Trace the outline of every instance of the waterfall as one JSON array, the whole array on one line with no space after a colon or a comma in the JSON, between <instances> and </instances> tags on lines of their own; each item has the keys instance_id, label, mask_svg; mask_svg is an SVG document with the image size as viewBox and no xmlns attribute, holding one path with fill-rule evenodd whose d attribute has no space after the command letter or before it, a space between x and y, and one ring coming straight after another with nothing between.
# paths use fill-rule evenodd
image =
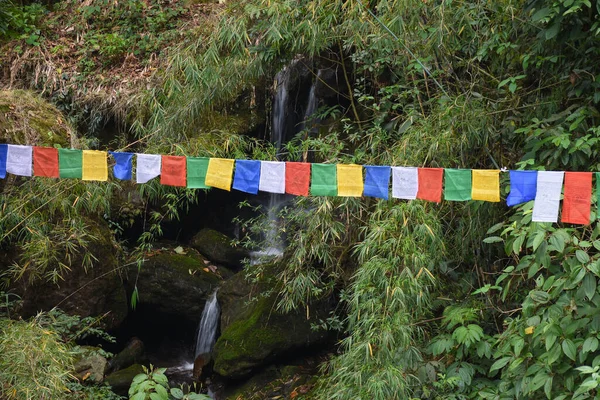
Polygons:
<instances>
[{"instance_id":1,"label":"waterfall","mask_svg":"<svg viewBox=\"0 0 600 400\"><path fill-rule=\"evenodd\" d=\"M317 109L318 105L318 100L315 94L316 86L317 82L315 81L312 85L310 90L302 124L302 130L306 129L308 124L309 131L312 131L314 126L315 122L312 117ZM317 79L319 79L321 73L320 69L317 74Z\"/></svg>"},{"instance_id":2,"label":"waterfall","mask_svg":"<svg viewBox=\"0 0 600 400\"><path fill-rule=\"evenodd\" d=\"M199 325L196 343L194 360L200 355L210 353L215 342L220 314L220 309L217 298L217 291L215 290L207 301L204 308Z\"/></svg>"},{"instance_id":3,"label":"waterfall","mask_svg":"<svg viewBox=\"0 0 600 400\"><path fill-rule=\"evenodd\" d=\"M286 108L288 101L288 90L289 72L288 68L284 68L276 75L277 89L273 102L273 118L271 132L271 141L276 147L278 157L285 140L286 128Z\"/></svg>"}]
</instances>

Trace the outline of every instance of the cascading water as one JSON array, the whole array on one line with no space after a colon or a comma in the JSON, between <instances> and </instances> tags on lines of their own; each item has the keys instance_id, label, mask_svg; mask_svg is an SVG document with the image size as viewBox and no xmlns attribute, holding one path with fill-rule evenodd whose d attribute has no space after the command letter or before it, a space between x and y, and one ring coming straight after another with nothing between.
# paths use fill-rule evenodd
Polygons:
<instances>
[{"instance_id":1,"label":"cascading water","mask_svg":"<svg viewBox=\"0 0 600 400\"><path fill-rule=\"evenodd\" d=\"M196 359L201 355L210 353L215 343L220 314L220 309L217 298L217 291L215 290L207 301L202 314L198 329L198 333L196 341L194 360Z\"/></svg>"}]
</instances>

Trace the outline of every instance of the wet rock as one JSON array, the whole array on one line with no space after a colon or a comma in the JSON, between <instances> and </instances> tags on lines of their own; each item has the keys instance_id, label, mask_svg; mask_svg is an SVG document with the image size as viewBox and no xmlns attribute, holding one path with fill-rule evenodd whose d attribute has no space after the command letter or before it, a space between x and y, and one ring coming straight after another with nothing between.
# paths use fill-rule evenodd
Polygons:
<instances>
[{"instance_id":1,"label":"wet rock","mask_svg":"<svg viewBox=\"0 0 600 400\"><path fill-rule=\"evenodd\" d=\"M57 285L43 281L38 281L31 286L26 282L21 281L18 289L23 299L22 317L28 318L40 311L48 311L56 306L68 314L84 317L105 315L102 321L106 329L112 329L119 325L125 318L128 312L128 306L126 294L119 271L118 249L112 241L112 234L104 220L89 218L87 223L91 239L88 248L97 260L92 268L84 269L81 265L81 260L74 259L70 270L64 271L62 280Z\"/></svg>"},{"instance_id":2,"label":"wet rock","mask_svg":"<svg viewBox=\"0 0 600 400\"><path fill-rule=\"evenodd\" d=\"M165 248L146 260L138 273L136 265L129 270L129 278L127 285L129 291L133 291L133 286L137 285L139 296L138 304L147 310L151 310L151 314L156 315L170 316L184 325L196 326L202 313L206 299L221 281L218 268L214 273L209 269L205 259L193 249L180 247L182 248ZM158 325L161 321L155 321Z\"/></svg>"},{"instance_id":3,"label":"wet rock","mask_svg":"<svg viewBox=\"0 0 600 400\"><path fill-rule=\"evenodd\" d=\"M125 348L110 360L109 364L109 368L107 372L117 371L130 366L134 364L142 362L142 359L144 355L144 345L142 341L134 337L128 343Z\"/></svg>"},{"instance_id":4,"label":"wet rock","mask_svg":"<svg viewBox=\"0 0 600 400\"><path fill-rule=\"evenodd\" d=\"M81 381L88 381L96 383L101 383L104 379L104 375L107 368L108 362L106 358L99 354L100 348L88 346L82 347L83 351L79 358L74 365L74 376Z\"/></svg>"},{"instance_id":5,"label":"wet rock","mask_svg":"<svg viewBox=\"0 0 600 400\"><path fill-rule=\"evenodd\" d=\"M109 375L105 379L105 383L111 386L112 390L116 393L122 395L126 395L133 379L136 375L144 373L142 365L138 364L134 364L122 370L120 370Z\"/></svg>"},{"instance_id":6,"label":"wet rock","mask_svg":"<svg viewBox=\"0 0 600 400\"><path fill-rule=\"evenodd\" d=\"M311 330L311 323L327 317L329 310L328 304L324 302L310 306L310 319L307 319L306 311L284 314L276 310L276 295L266 297L256 296L259 292L244 281L243 275L239 273L224 284L218 293L222 311L221 322L221 335L215 345L213 353L214 361L214 371L224 377L237 378L247 375L253 370L282 356L287 356L324 342L328 337L327 332ZM260 288L260 293L268 293L269 286Z\"/></svg>"},{"instance_id":7,"label":"wet rock","mask_svg":"<svg viewBox=\"0 0 600 400\"><path fill-rule=\"evenodd\" d=\"M229 267L238 268L242 268L242 260L249 257L249 252L245 249L232 245L232 239L225 235L217 231L206 228L199 231L191 240L191 246L196 249L207 258L215 263L224 265Z\"/></svg>"}]
</instances>

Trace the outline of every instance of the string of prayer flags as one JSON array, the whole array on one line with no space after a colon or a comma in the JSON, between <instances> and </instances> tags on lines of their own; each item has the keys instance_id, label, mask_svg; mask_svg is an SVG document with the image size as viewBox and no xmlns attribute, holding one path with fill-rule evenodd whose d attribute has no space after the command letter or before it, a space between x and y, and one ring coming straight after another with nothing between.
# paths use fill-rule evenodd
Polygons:
<instances>
[{"instance_id":1,"label":"string of prayer flags","mask_svg":"<svg viewBox=\"0 0 600 400\"><path fill-rule=\"evenodd\" d=\"M33 148L33 170L34 176L55 178L59 178L59 162L58 149L49 147L39 147L37 146Z\"/></svg>"},{"instance_id":2,"label":"string of prayer flags","mask_svg":"<svg viewBox=\"0 0 600 400\"><path fill-rule=\"evenodd\" d=\"M233 183L233 189L252 194L257 194L259 190L259 186L261 171L261 162L254 160L236 160L235 167L235 171Z\"/></svg>"},{"instance_id":3,"label":"string of prayer flags","mask_svg":"<svg viewBox=\"0 0 600 400\"><path fill-rule=\"evenodd\" d=\"M286 162L285 177L285 183L286 193L299 196L308 196L309 192L311 168L311 164L302 162Z\"/></svg>"},{"instance_id":4,"label":"string of prayer flags","mask_svg":"<svg viewBox=\"0 0 600 400\"><path fill-rule=\"evenodd\" d=\"M0 144L0 178L2 179L6 178L6 165L7 157L8 145L4 144Z\"/></svg>"},{"instance_id":5,"label":"string of prayer flags","mask_svg":"<svg viewBox=\"0 0 600 400\"><path fill-rule=\"evenodd\" d=\"M417 199L421 199L438 203L441 202L442 192L443 172L443 168L418 168L418 186Z\"/></svg>"},{"instance_id":6,"label":"string of prayer flags","mask_svg":"<svg viewBox=\"0 0 600 400\"><path fill-rule=\"evenodd\" d=\"M6 172L14 175L25 176L32 176L32 147L24 145L9 145L7 150L6 167Z\"/></svg>"},{"instance_id":7,"label":"string of prayer flags","mask_svg":"<svg viewBox=\"0 0 600 400\"><path fill-rule=\"evenodd\" d=\"M336 165L332 164L318 164L312 164L310 193L314 196L337 196L337 188Z\"/></svg>"},{"instance_id":8,"label":"string of prayer flags","mask_svg":"<svg viewBox=\"0 0 600 400\"><path fill-rule=\"evenodd\" d=\"M510 191L506 201L508 206L510 207L530 201L535 199L537 184L537 171L520 171L512 170L509 171L510 179Z\"/></svg>"},{"instance_id":9,"label":"string of prayer flags","mask_svg":"<svg viewBox=\"0 0 600 400\"><path fill-rule=\"evenodd\" d=\"M465 169L444 169L444 200L451 201L464 201L471 200L472 192L472 175L471 170Z\"/></svg>"},{"instance_id":10,"label":"string of prayer flags","mask_svg":"<svg viewBox=\"0 0 600 400\"><path fill-rule=\"evenodd\" d=\"M59 161L59 177L61 178L82 179L82 151L78 149L58 149Z\"/></svg>"},{"instance_id":11,"label":"string of prayer flags","mask_svg":"<svg viewBox=\"0 0 600 400\"><path fill-rule=\"evenodd\" d=\"M478 200L492 202L500 202L499 179L500 170L472 170L472 195L471 193L472 200Z\"/></svg>"},{"instance_id":12,"label":"string of prayer flags","mask_svg":"<svg viewBox=\"0 0 600 400\"><path fill-rule=\"evenodd\" d=\"M109 154L113 157L115 161L115 165L113 168L113 174L115 178L122 180L131 180L132 176L132 163L133 153L125 152L114 152L110 151Z\"/></svg>"},{"instance_id":13,"label":"string of prayer flags","mask_svg":"<svg viewBox=\"0 0 600 400\"><path fill-rule=\"evenodd\" d=\"M387 166L365 166L364 195L369 197L382 198L387 200L389 196L389 183L391 172L391 168Z\"/></svg>"},{"instance_id":14,"label":"string of prayer flags","mask_svg":"<svg viewBox=\"0 0 600 400\"><path fill-rule=\"evenodd\" d=\"M210 158L209 161L205 182L206 186L215 187L223 190L230 191L231 189L232 180L234 165L234 160L230 159L214 158Z\"/></svg>"},{"instance_id":15,"label":"string of prayer flags","mask_svg":"<svg viewBox=\"0 0 600 400\"><path fill-rule=\"evenodd\" d=\"M209 162L209 158L205 157L187 157L187 188L203 189L207 189L210 187L206 185L206 176Z\"/></svg>"},{"instance_id":16,"label":"string of prayer flags","mask_svg":"<svg viewBox=\"0 0 600 400\"><path fill-rule=\"evenodd\" d=\"M146 183L151 180L159 176L161 172L161 156L156 154L144 154L136 153L136 183Z\"/></svg>"},{"instance_id":17,"label":"string of prayer flags","mask_svg":"<svg viewBox=\"0 0 600 400\"><path fill-rule=\"evenodd\" d=\"M267 161L261 161L259 188L262 191L281 194L285 193L285 162Z\"/></svg>"},{"instance_id":18,"label":"string of prayer flags","mask_svg":"<svg viewBox=\"0 0 600 400\"><path fill-rule=\"evenodd\" d=\"M179 187L186 187L186 167L187 161L185 156L174 156L162 155L161 164L161 173L160 182L162 185Z\"/></svg>"},{"instance_id":19,"label":"string of prayer flags","mask_svg":"<svg viewBox=\"0 0 600 400\"><path fill-rule=\"evenodd\" d=\"M362 166L353 164L349 165L337 164L337 184L338 196L347 197L361 197L363 193L363 181Z\"/></svg>"},{"instance_id":20,"label":"string of prayer flags","mask_svg":"<svg viewBox=\"0 0 600 400\"><path fill-rule=\"evenodd\" d=\"M592 172L565 172L564 181L564 192L563 207L561 221L565 223L581 224L586 225L590 223L591 202L592 188Z\"/></svg>"},{"instance_id":21,"label":"string of prayer flags","mask_svg":"<svg viewBox=\"0 0 600 400\"><path fill-rule=\"evenodd\" d=\"M532 217L532 222L557 222L563 181L564 175L564 171L538 171L537 184Z\"/></svg>"},{"instance_id":22,"label":"string of prayer flags","mask_svg":"<svg viewBox=\"0 0 600 400\"><path fill-rule=\"evenodd\" d=\"M95 181L107 181L108 177L107 156L107 152L94 150L83 150L82 155L82 180Z\"/></svg>"},{"instance_id":23,"label":"string of prayer flags","mask_svg":"<svg viewBox=\"0 0 600 400\"><path fill-rule=\"evenodd\" d=\"M419 187L418 168L412 167L392 167L392 197L402 199L412 200L417 198L418 189Z\"/></svg>"}]
</instances>

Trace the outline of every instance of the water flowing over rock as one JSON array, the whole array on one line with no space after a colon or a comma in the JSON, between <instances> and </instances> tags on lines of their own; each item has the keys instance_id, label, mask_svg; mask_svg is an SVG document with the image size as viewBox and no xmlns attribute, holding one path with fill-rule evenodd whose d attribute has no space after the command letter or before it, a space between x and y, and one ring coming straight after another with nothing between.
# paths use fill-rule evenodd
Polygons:
<instances>
[{"instance_id":1,"label":"water flowing over rock","mask_svg":"<svg viewBox=\"0 0 600 400\"><path fill-rule=\"evenodd\" d=\"M215 291L207 301L202 314L198 329L195 348L193 375L196 379L200 376L204 367L210 362L212 350L216 339L219 323L220 309L217 297L217 291Z\"/></svg>"}]
</instances>

